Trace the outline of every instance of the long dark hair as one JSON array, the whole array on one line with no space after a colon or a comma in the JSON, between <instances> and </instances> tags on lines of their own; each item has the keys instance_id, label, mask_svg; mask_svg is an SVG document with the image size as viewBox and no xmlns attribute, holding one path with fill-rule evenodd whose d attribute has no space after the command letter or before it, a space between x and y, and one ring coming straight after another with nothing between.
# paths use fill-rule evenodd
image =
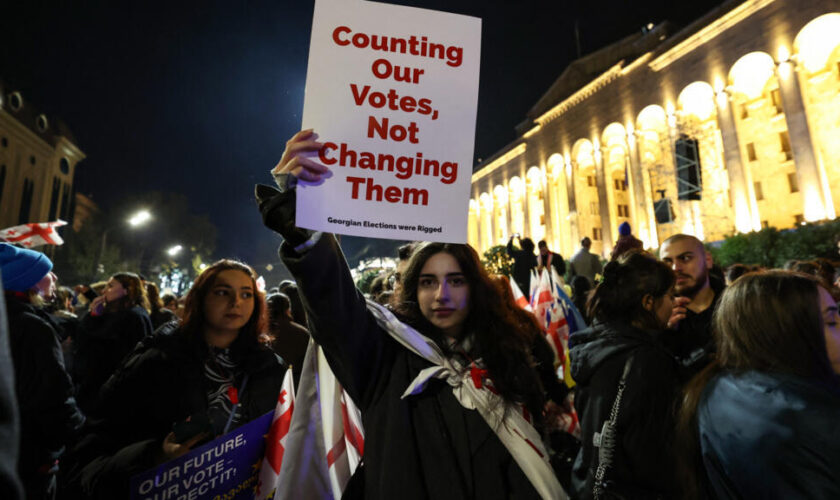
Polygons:
<instances>
[{"instance_id":1,"label":"long dark hair","mask_svg":"<svg viewBox=\"0 0 840 500\"><path fill-rule=\"evenodd\" d=\"M703 391L710 380L721 371L743 372L752 370L788 374L816 381L840 391L826 350L822 316L819 305L819 283L814 277L790 271L773 270L742 275L723 292L713 317L713 330L718 349L715 361L691 380L685 391L678 419L677 444L681 459L679 466L681 482L686 488L686 498L699 498L703 497L704 469L699 444L697 410Z\"/></svg>"},{"instance_id":2,"label":"long dark hair","mask_svg":"<svg viewBox=\"0 0 840 500\"><path fill-rule=\"evenodd\" d=\"M110 303L106 307L106 311L116 311L130 309L135 306L140 306L149 313L151 310L146 291L139 276L133 273L127 272L119 272L110 277L119 282L126 291L126 295L114 302Z\"/></svg>"},{"instance_id":3,"label":"long dark hair","mask_svg":"<svg viewBox=\"0 0 840 500\"><path fill-rule=\"evenodd\" d=\"M645 252L637 250L632 250L623 254L616 260L609 262L603 270L603 279L594 290L588 302L588 316L601 322L618 321L628 323L637 323L646 328L661 329L654 313L645 309L643 305L643 299L647 294L658 300L671 290L675 280L674 273L667 265Z\"/></svg>"},{"instance_id":4,"label":"long dark hair","mask_svg":"<svg viewBox=\"0 0 840 500\"><path fill-rule=\"evenodd\" d=\"M442 252L451 255L458 263L469 286L469 314L465 321L463 332L472 336L474 352L482 358L491 376L495 388L505 400L524 404L539 423L544 403L542 386L534 368L534 362L530 352L531 335L527 328L523 328L505 304L500 289L483 267L475 250L468 245L440 243L425 243L420 245L412 255L403 274L401 291L393 297L392 305L397 313L410 324L431 337L444 351L448 351L445 335L422 315L418 304L417 293L420 273L427 260L434 255Z\"/></svg>"},{"instance_id":5,"label":"long dark hair","mask_svg":"<svg viewBox=\"0 0 840 500\"><path fill-rule=\"evenodd\" d=\"M227 259L222 259L207 267L196 279L189 291L185 301L183 318L180 333L193 341L204 341L203 330L205 319L204 302L207 294L214 284L216 277L221 271L234 270L242 272L249 276L254 294L254 309L247 323L240 329L239 334L234 342L234 346L254 346L265 341L263 335L266 330L266 309L264 293L258 290L256 282L257 276L254 270L248 265L238 261Z\"/></svg>"}]
</instances>

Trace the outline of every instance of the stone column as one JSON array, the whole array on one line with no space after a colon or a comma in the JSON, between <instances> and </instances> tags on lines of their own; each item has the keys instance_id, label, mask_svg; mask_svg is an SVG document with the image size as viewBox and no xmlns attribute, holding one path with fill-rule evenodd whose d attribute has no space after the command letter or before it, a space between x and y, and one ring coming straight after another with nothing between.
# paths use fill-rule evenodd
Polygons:
<instances>
[{"instance_id":1,"label":"stone column","mask_svg":"<svg viewBox=\"0 0 840 500\"><path fill-rule=\"evenodd\" d=\"M631 192L633 199L634 217L634 230L645 242L648 246L653 246L655 238L651 236L652 226L655 230L655 221L651 221L648 216L648 207L652 207L652 200L648 197L644 187L645 183L641 165L640 153L636 139L635 132L631 132L627 137L626 142L630 167Z\"/></svg>"},{"instance_id":2,"label":"stone column","mask_svg":"<svg viewBox=\"0 0 840 500\"><path fill-rule=\"evenodd\" d=\"M758 218L757 214L753 214L753 207L757 207L752 188L748 189L749 178L742 160L740 146L734 116L734 112L730 96L726 91L720 91L716 97L717 121L722 138L724 167L728 173L730 192L735 219L735 228L740 234L760 229L760 221L757 227L754 221Z\"/></svg>"},{"instance_id":3,"label":"stone column","mask_svg":"<svg viewBox=\"0 0 840 500\"><path fill-rule=\"evenodd\" d=\"M551 204L552 196L557 196L551 193L551 178L545 170L543 174L542 184L543 206L545 233L544 237L551 249L553 245L555 230L559 236L559 227L555 229L553 222L553 213ZM559 249L556 250L552 248L553 251L559 251Z\"/></svg>"},{"instance_id":4,"label":"stone column","mask_svg":"<svg viewBox=\"0 0 840 500\"><path fill-rule=\"evenodd\" d=\"M579 220L580 214L576 199L576 181L575 177L576 167L569 157L565 157L564 174L564 180L566 183L566 190L568 206L568 214L569 234L571 239L570 246L572 254L576 249L581 238L579 227Z\"/></svg>"},{"instance_id":5,"label":"stone column","mask_svg":"<svg viewBox=\"0 0 840 500\"><path fill-rule=\"evenodd\" d=\"M602 226L602 247L604 251L604 258L607 254L607 250L611 248L614 241L611 228L610 206L607 189L604 160L603 155L600 148L593 150L593 157L596 169L596 183L598 192L600 217Z\"/></svg>"},{"instance_id":6,"label":"stone column","mask_svg":"<svg viewBox=\"0 0 840 500\"><path fill-rule=\"evenodd\" d=\"M826 219L828 215L828 211L826 207L830 205L830 194L825 193L821 180L826 174L820 172L820 168L814 151L812 139L807 119L798 77L794 70L794 63L790 61L778 63L777 72L780 94L798 178L799 186L804 205L803 212L805 220L814 221Z\"/></svg>"}]
</instances>

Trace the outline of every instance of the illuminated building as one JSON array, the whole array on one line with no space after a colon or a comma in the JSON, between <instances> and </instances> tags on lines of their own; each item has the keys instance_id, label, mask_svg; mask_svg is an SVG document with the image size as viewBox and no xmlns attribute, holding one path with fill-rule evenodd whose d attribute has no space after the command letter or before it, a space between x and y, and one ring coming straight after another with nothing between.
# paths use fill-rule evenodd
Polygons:
<instances>
[{"instance_id":1,"label":"illuminated building","mask_svg":"<svg viewBox=\"0 0 840 500\"><path fill-rule=\"evenodd\" d=\"M75 167L85 156L75 143L72 133L61 121L40 112L26 99L22 92L9 88L0 80L0 229L24 223L53 221L60 218L68 221L74 210L74 200L73 183Z\"/></svg>"},{"instance_id":2,"label":"illuminated building","mask_svg":"<svg viewBox=\"0 0 840 500\"><path fill-rule=\"evenodd\" d=\"M676 33L668 23L652 26L571 63L517 127L518 138L478 166L472 176L468 241L480 251L505 242L513 232L546 242L566 257L574 253L585 235L593 240L592 251L607 256L618 236L617 227L626 220L648 249L675 233L690 233L708 242L770 226L786 230L804 222L836 218L840 203L840 2L809 0L750 0L743 2L728 2Z\"/></svg>"}]
</instances>

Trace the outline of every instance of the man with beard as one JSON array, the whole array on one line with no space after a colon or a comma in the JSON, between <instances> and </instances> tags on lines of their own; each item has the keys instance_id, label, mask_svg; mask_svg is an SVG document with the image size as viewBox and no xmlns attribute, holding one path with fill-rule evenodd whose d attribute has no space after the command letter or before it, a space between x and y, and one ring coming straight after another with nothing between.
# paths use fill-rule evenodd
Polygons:
<instances>
[{"instance_id":1,"label":"man with beard","mask_svg":"<svg viewBox=\"0 0 840 500\"><path fill-rule=\"evenodd\" d=\"M665 340L682 366L686 382L707 365L711 361L716 350L711 330L712 316L724 287L724 283L710 276L709 270L712 266L712 257L705 249L702 242L694 236L679 234L670 237L663 242L660 248L660 259L673 269L676 276L674 309L668 325L675 333Z\"/></svg>"}]
</instances>

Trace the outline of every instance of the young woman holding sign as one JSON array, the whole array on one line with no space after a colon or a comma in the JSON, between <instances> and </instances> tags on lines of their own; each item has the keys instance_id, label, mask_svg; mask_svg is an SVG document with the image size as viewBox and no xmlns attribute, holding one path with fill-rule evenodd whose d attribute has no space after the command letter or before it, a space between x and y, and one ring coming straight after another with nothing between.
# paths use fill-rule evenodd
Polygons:
<instances>
[{"instance_id":1,"label":"young woman holding sign","mask_svg":"<svg viewBox=\"0 0 840 500\"><path fill-rule=\"evenodd\" d=\"M336 239L331 234L315 233L295 226L295 185L298 179L315 183L328 180L327 168L306 157L322 148L311 129L297 134L289 141L280 163L272 171L280 190L258 185L257 197L265 224L286 238L279 253L297 281L306 306L312 336L323 349L335 375L362 411L365 439L363 467L357 471L348 489L362 488L364 498L478 498L487 499L566 498L548 462L548 457L539 434L529 422L530 415L540 420L545 396L531 356L530 337L505 307L501 292L481 266L477 253L467 245L426 243L419 246L409 260L391 310L367 301L355 287Z\"/></svg>"},{"instance_id":2,"label":"young woman holding sign","mask_svg":"<svg viewBox=\"0 0 840 500\"><path fill-rule=\"evenodd\" d=\"M275 407L284 372L283 362L262 342L261 335L265 330L265 305L262 292L257 290L255 272L245 264L230 260L222 260L207 268L197 279L187 295L183 324L169 323L139 344L105 385L102 391L103 422L76 450L75 457L80 463L71 480L78 496L108 499L128 497L128 481L131 476L184 454L197 444L212 439L270 411Z\"/></svg>"}]
</instances>

